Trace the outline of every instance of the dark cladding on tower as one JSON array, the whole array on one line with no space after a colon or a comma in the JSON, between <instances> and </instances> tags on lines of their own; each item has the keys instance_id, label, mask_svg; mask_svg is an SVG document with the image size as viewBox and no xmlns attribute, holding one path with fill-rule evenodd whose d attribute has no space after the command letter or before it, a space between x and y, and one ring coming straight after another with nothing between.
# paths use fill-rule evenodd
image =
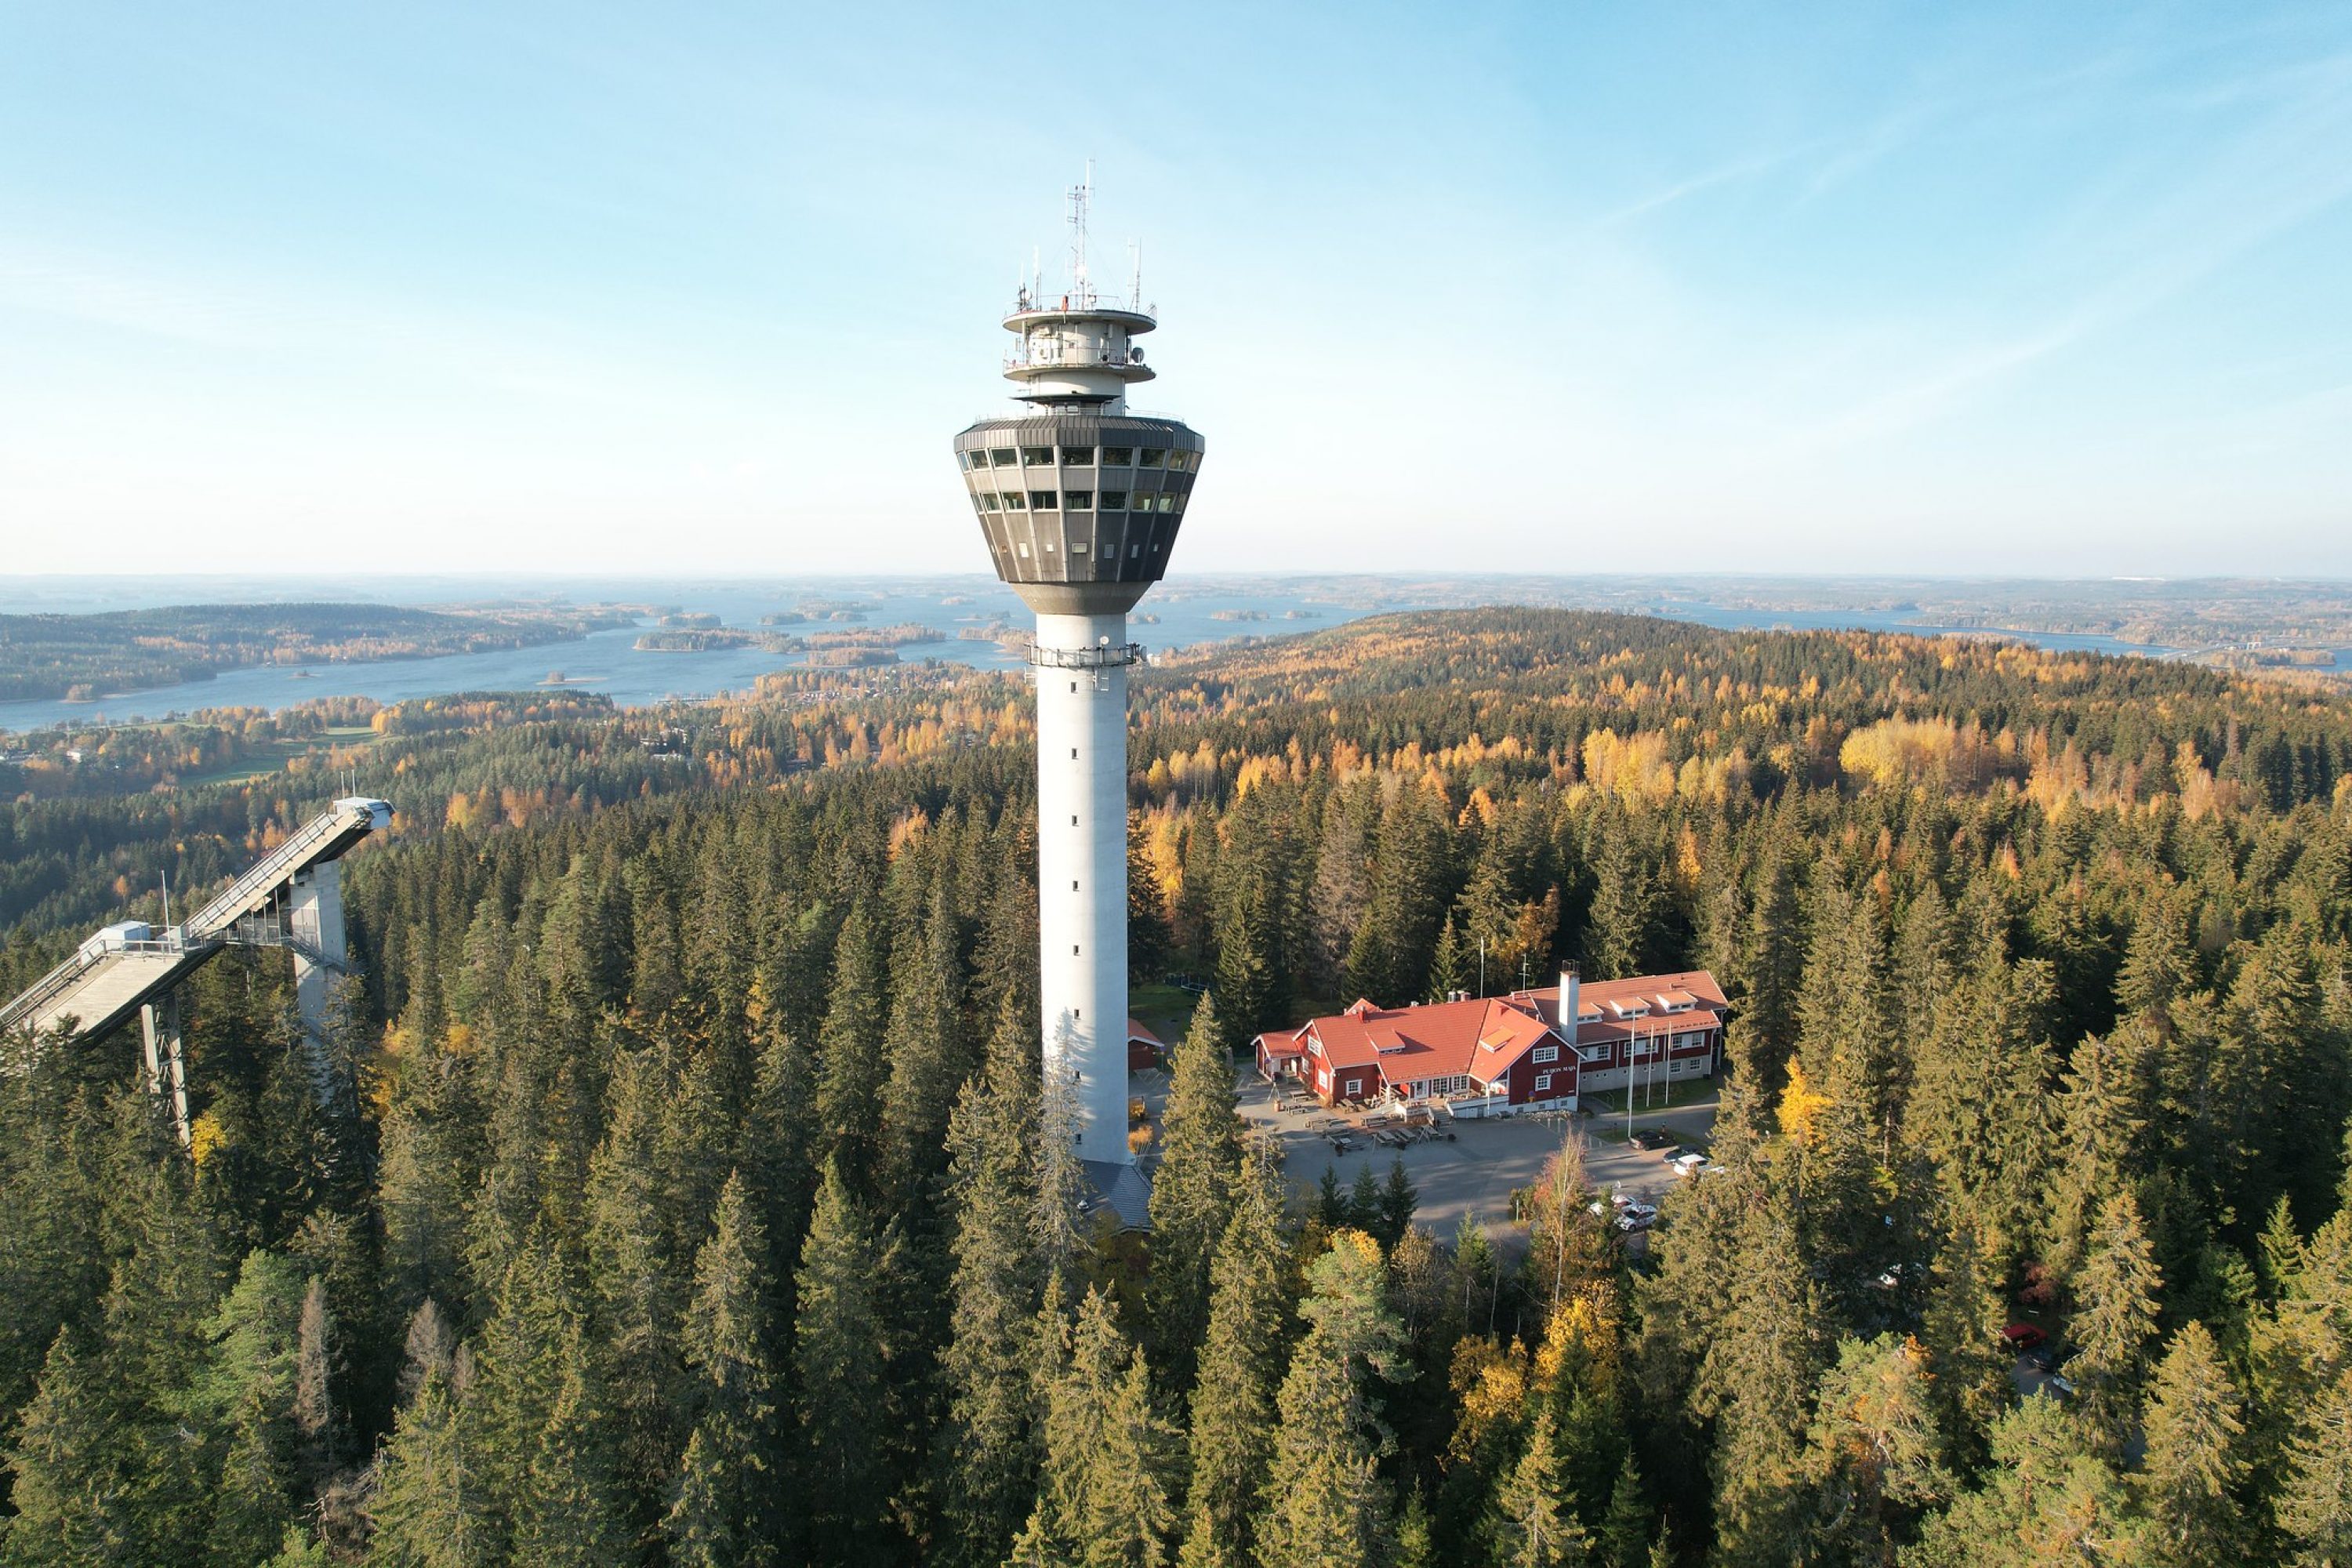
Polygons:
<instances>
[{"instance_id":1,"label":"dark cladding on tower","mask_svg":"<svg viewBox=\"0 0 2352 1568\"><path fill-rule=\"evenodd\" d=\"M977 422L955 437L956 456L996 570L1038 617L1031 656L1038 698L1041 1019L1049 1081L1070 1087L1080 1157L1090 1163L1128 1164L1126 697L1127 669L1141 654L1127 638L1126 614L1165 572L1205 451L1202 437L1178 420L1127 411L1127 388L1154 376L1135 340L1158 324L1140 299L1106 300L1088 282L1086 250L1087 186L1072 191L1069 287L1049 296L1024 286L1003 325L1019 340L1003 370L1027 409Z\"/></svg>"}]
</instances>

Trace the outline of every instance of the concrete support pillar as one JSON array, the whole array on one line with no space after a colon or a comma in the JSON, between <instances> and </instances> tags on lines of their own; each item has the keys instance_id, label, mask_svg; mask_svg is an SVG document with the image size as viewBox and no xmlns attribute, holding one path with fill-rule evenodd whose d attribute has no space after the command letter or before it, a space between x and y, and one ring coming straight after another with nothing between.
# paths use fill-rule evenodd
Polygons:
<instances>
[{"instance_id":1,"label":"concrete support pillar","mask_svg":"<svg viewBox=\"0 0 2352 1568\"><path fill-rule=\"evenodd\" d=\"M306 1038L315 1094L323 1104L331 1098L332 1079L324 1055L325 1026L331 979L345 970L347 959L345 929L340 888L340 861L329 860L295 874L287 908L289 942L292 949L298 1010Z\"/></svg>"},{"instance_id":2,"label":"concrete support pillar","mask_svg":"<svg viewBox=\"0 0 2352 1568\"><path fill-rule=\"evenodd\" d=\"M176 1137L184 1149L190 1147L192 1141L182 1036L176 990L168 990L155 1000L142 1005L141 1010L147 1089L163 1101L172 1116Z\"/></svg>"},{"instance_id":3,"label":"concrete support pillar","mask_svg":"<svg viewBox=\"0 0 2352 1568\"><path fill-rule=\"evenodd\" d=\"M1132 1163L1128 1142L1127 1006L1127 722L1126 616L1039 614L1035 640L1040 650L1087 651L1104 661L1091 668L1037 664L1041 1004L1045 1072L1072 1084L1082 1160Z\"/></svg>"}]
</instances>

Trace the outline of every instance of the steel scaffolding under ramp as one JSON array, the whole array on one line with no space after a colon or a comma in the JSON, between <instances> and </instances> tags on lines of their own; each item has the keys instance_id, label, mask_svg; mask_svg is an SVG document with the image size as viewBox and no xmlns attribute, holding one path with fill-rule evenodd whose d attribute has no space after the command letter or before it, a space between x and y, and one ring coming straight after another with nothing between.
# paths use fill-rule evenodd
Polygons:
<instances>
[{"instance_id":1,"label":"steel scaffolding under ramp","mask_svg":"<svg viewBox=\"0 0 2352 1568\"><path fill-rule=\"evenodd\" d=\"M0 1006L0 1039L24 1032L38 1042L70 1021L72 1037L87 1041L103 1037L138 1014L142 1019L150 1088L171 1095L177 1131L184 1145L189 1134L174 989L226 945L283 946L293 950L299 1005L306 1032L316 1041L325 1011L327 977L345 967L338 860L365 838L390 826L393 808L381 799L343 797L308 821L186 921L171 927L127 921L102 928L26 991Z\"/></svg>"}]
</instances>

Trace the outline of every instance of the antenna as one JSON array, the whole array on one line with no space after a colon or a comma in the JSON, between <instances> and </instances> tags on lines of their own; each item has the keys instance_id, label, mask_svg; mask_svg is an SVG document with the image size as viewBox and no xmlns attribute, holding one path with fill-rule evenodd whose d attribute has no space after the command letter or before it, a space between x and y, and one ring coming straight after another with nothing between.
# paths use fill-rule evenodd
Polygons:
<instances>
[{"instance_id":1,"label":"antenna","mask_svg":"<svg viewBox=\"0 0 2352 1568\"><path fill-rule=\"evenodd\" d=\"M1073 297L1080 308L1086 308L1089 301L1087 270L1087 211L1090 195L1092 162L1088 159L1083 182L1069 192L1071 207L1069 222L1072 232L1070 267Z\"/></svg>"},{"instance_id":2,"label":"antenna","mask_svg":"<svg viewBox=\"0 0 2352 1568\"><path fill-rule=\"evenodd\" d=\"M1130 309L1139 312L1143 310L1140 285L1141 265L1140 243L1137 240L1130 240L1129 246L1132 266L1132 291L1129 302Z\"/></svg>"}]
</instances>

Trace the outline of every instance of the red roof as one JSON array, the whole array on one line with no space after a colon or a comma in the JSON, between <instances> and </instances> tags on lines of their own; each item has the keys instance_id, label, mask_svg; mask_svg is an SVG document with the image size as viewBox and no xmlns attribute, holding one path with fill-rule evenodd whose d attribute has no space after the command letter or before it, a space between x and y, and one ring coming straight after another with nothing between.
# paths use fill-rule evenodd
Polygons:
<instances>
[{"instance_id":1,"label":"red roof","mask_svg":"<svg viewBox=\"0 0 2352 1568\"><path fill-rule=\"evenodd\" d=\"M1553 1037L1536 1009L1513 998L1484 998L1381 1010L1361 1001L1342 1014L1311 1020L1292 1037L1302 1047L1315 1042L1334 1069L1377 1066L1390 1082L1409 1082L1468 1074L1487 1082L1500 1076L1528 1049Z\"/></svg>"},{"instance_id":2,"label":"red roof","mask_svg":"<svg viewBox=\"0 0 2352 1568\"><path fill-rule=\"evenodd\" d=\"M1319 1055L1335 1071L1377 1067L1389 1082L1401 1083L1467 1075L1485 1084L1496 1081L1534 1046L1563 1037L1559 1029L1559 988L1556 986L1494 998L1477 998L1384 1010L1361 998L1339 1014L1313 1019L1287 1036L1273 1032L1260 1037L1272 1057L1319 1050ZM1720 1027L1727 1003L1711 973L1696 971L1583 984L1580 987L1576 1044L1585 1046L1659 1034Z\"/></svg>"},{"instance_id":3,"label":"red roof","mask_svg":"<svg viewBox=\"0 0 2352 1568\"><path fill-rule=\"evenodd\" d=\"M1131 1016L1128 1025L1129 1043L1140 1042L1157 1047L1165 1045L1149 1027Z\"/></svg>"},{"instance_id":4,"label":"red roof","mask_svg":"<svg viewBox=\"0 0 2352 1568\"><path fill-rule=\"evenodd\" d=\"M1704 970L1580 984L1576 1045L1593 1045L1640 1036L1720 1026L1727 1003L1712 973ZM1559 1026L1560 987L1556 986L1514 994L1514 1000L1532 1005L1549 1025Z\"/></svg>"}]
</instances>

